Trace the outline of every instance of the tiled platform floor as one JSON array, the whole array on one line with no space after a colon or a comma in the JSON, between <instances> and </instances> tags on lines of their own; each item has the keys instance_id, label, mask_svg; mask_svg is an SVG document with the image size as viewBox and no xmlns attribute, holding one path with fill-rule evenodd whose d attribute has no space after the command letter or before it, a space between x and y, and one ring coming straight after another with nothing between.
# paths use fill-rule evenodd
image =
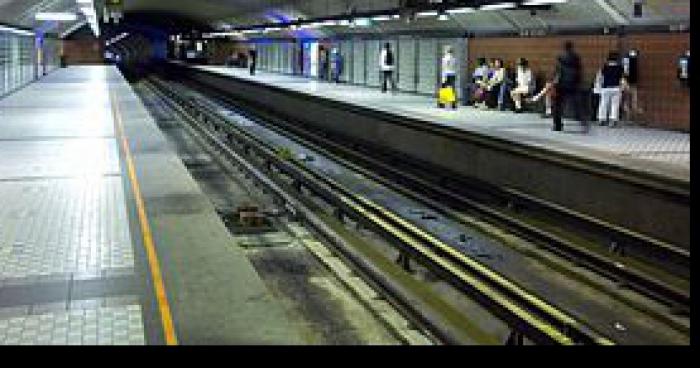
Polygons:
<instances>
[{"instance_id":1,"label":"tiled platform floor","mask_svg":"<svg viewBox=\"0 0 700 368\"><path fill-rule=\"evenodd\" d=\"M564 133L551 131L552 119L544 119L536 114L516 114L506 111L481 110L470 107L462 107L456 111L437 108L434 98L407 93L383 94L376 88L343 84L332 84L309 79L260 71L252 78L246 70L217 66L195 66L200 69L243 79L252 79L259 82L352 104L364 106L398 115L417 117L438 124L513 140L519 142L589 158L602 160L642 170L658 170L662 175L671 170L674 177L689 178L690 156L690 135L686 133L659 130L624 124L614 129L593 125L588 135L579 134L580 128L576 122L567 121Z\"/></svg>"},{"instance_id":2,"label":"tiled platform floor","mask_svg":"<svg viewBox=\"0 0 700 368\"><path fill-rule=\"evenodd\" d=\"M177 342L181 344L297 344L305 341L288 320L283 308L266 287L242 249L238 247L207 197L189 173L141 101L115 66L81 66L58 70L39 81L0 100L0 344L138 344L165 344L159 311L141 241L142 234L132 234L139 226L125 166L121 160L113 108L127 138L171 309Z\"/></svg>"},{"instance_id":3,"label":"tiled platform floor","mask_svg":"<svg viewBox=\"0 0 700 368\"><path fill-rule=\"evenodd\" d=\"M145 345L144 326L132 244L114 126L107 87L107 69L86 67L60 70L0 101L0 240L0 344L124 344Z\"/></svg>"}]
</instances>

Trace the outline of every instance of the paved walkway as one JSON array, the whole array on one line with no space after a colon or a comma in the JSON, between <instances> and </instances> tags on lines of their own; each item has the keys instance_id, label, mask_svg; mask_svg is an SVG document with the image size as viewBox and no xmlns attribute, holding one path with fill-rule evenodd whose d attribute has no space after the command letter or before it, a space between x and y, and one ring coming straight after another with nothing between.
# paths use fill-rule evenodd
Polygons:
<instances>
[{"instance_id":1,"label":"paved walkway","mask_svg":"<svg viewBox=\"0 0 700 368\"><path fill-rule=\"evenodd\" d=\"M146 340L140 299L141 291L136 273L117 143L105 78L105 70L93 68L57 72L5 98L0 101L0 248L0 344L144 344Z\"/></svg>"},{"instance_id":2,"label":"paved walkway","mask_svg":"<svg viewBox=\"0 0 700 368\"><path fill-rule=\"evenodd\" d=\"M181 344L303 344L303 340L288 320L281 305L271 294L239 246L233 240L208 198L204 195L129 84L114 66L83 66L59 70L0 101L0 345L26 344L115 345L164 344L169 336ZM152 261L145 251L148 246L142 231L145 222L149 225L167 296L164 302L155 296ZM135 177L129 176L121 137L128 137ZM146 222L137 214L134 184L138 182L146 213ZM163 304L169 304L175 329L170 333L163 325Z\"/></svg>"}]
</instances>

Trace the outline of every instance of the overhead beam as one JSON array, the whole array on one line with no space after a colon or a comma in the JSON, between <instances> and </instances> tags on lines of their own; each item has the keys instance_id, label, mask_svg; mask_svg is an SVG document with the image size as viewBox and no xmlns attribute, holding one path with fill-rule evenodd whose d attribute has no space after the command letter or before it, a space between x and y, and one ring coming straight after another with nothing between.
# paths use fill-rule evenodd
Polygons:
<instances>
[{"instance_id":1,"label":"overhead beam","mask_svg":"<svg viewBox=\"0 0 700 368\"><path fill-rule=\"evenodd\" d=\"M608 0L595 0L596 4L609 16L619 25L630 25L630 20L626 17L617 9L610 4Z\"/></svg>"}]
</instances>

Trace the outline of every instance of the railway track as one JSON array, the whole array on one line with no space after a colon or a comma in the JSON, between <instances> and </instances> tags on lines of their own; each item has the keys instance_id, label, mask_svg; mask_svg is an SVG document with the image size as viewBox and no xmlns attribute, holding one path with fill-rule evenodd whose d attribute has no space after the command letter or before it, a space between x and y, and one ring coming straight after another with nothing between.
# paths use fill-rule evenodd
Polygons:
<instances>
[{"instance_id":1,"label":"railway track","mask_svg":"<svg viewBox=\"0 0 700 368\"><path fill-rule=\"evenodd\" d=\"M171 101L173 106L204 130L224 139L219 141L221 145L236 145L242 148L242 152L259 157L267 173L282 174L291 179L299 191L304 188L333 206L338 217L350 217L387 239L402 252L470 295L513 329L515 336L526 336L530 341L540 344L612 344L612 341L562 310L529 292L507 278L459 252L448 244L375 202L352 192L330 178L308 169L301 163L281 157L278 149L223 119L216 110L188 99L177 93L174 89L155 80L158 93ZM547 249L573 259L601 273L623 280L646 294L673 304L684 301L667 291L673 289L653 280L646 280L642 274L616 266L612 269L599 266L609 261L584 252L562 251L559 245ZM417 192L431 185L414 177L404 176L402 182L411 184L412 190L403 185L393 184L378 175L371 175L373 179L378 180L405 194L420 200L459 220L461 216L459 212ZM502 221L506 216L465 197L438 188L441 195L459 204L482 211ZM509 218L511 226L515 223L529 238L563 243L564 241L528 225ZM371 173L367 170L344 159L343 164L366 175ZM322 136L311 137L307 134L302 138L294 138L307 144L311 141L323 140ZM326 141L326 145L340 151L344 148ZM295 201L287 195L282 199L289 204ZM264 124L269 128L283 132L273 124ZM381 165L382 169L391 172L391 168ZM351 155L345 148L344 155ZM365 162L373 159L364 157Z\"/></svg>"},{"instance_id":2,"label":"railway track","mask_svg":"<svg viewBox=\"0 0 700 368\"><path fill-rule=\"evenodd\" d=\"M442 213L468 225L474 225L462 215L466 210L532 242L549 251L617 282L622 286L630 288L667 305L673 314L688 315L690 310L689 274L690 252L670 244L628 230L538 199L511 189L491 188L482 183L467 183L463 181L450 184L444 182L438 173L428 172L440 180L431 180L424 175L427 167L421 166L413 167L391 157L368 153L359 146L325 135L321 132L305 129L304 124L268 115L258 109L253 108L254 114L245 113L250 107L231 100L221 93L216 93L218 98L242 109L241 114L276 132L304 145L313 145L315 150L331 155L345 166L421 202L425 202ZM534 221L513 210L518 207L529 208L537 207L535 211L546 212L550 222ZM558 221L569 223L573 228L561 230ZM641 257L635 257L634 251L642 252ZM255 118L264 115L266 119Z\"/></svg>"}]
</instances>

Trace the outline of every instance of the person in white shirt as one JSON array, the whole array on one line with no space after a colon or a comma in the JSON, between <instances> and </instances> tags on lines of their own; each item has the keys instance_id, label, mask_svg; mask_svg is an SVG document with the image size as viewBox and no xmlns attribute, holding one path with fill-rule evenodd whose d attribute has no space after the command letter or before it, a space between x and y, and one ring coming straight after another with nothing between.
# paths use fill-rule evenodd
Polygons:
<instances>
[{"instance_id":1,"label":"person in white shirt","mask_svg":"<svg viewBox=\"0 0 700 368\"><path fill-rule=\"evenodd\" d=\"M478 107L481 102L483 102L483 96L480 92L483 88L484 82L488 77L490 70L489 66L485 58L482 57L477 60L478 67L473 71L469 94L471 101L474 105Z\"/></svg>"},{"instance_id":2,"label":"person in white shirt","mask_svg":"<svg viewBox=\"0 0 700 368\"><path fill-rule=\"evenodd\" d=\"M392 92L395 92L397 90L396 83L393 76L395 68L395 57L393 52L391 49L391 44L387 42L381 52L380 59L380 69L382 73L382 93L387 93L387 85L390 80L392 87Z\"/></svg>"},{"instance_id":3,"label":"person in white shirt","mask_svg":"<svg viewBox=\"0 0 700 368\"><path fill-rule=\"evenodd\" d=\"M533 78L531 69L529 67L529 63L525 58L519 60L516 76L516 87L511 92L511 97L515 104L516 112L522 112L522 103L523 97L530 95L533 92L532 87Z\"/></svg>"},{"instance_id":4,"label":"person in white shirt","mask_svg":"<svg viewBox=\"0 0 700 368\"><path fill-rule=\"evenodd\" d=\"M456 74L457 76L456 67L456 59L454 56L452 47L448 47L442 59L442 82L447 85L451 86L452 88L456 88Z\"/></svg>"},{"instance_id":5,"label":"person in white shirt","mask_svg":"<svg viewBox=\"0 0 700 368\"><path fill-rule=\"evenodd\" d=\"M505 78L505 69L503 66L503 61L500 59L494 59L492 63L491 72L491 76L486 80L481 83L482 87L486 90L486 97L485 101L477 105L477 107L486 108L495 108L497 104L500 88Z\"/></svg>"}]
</instances>

